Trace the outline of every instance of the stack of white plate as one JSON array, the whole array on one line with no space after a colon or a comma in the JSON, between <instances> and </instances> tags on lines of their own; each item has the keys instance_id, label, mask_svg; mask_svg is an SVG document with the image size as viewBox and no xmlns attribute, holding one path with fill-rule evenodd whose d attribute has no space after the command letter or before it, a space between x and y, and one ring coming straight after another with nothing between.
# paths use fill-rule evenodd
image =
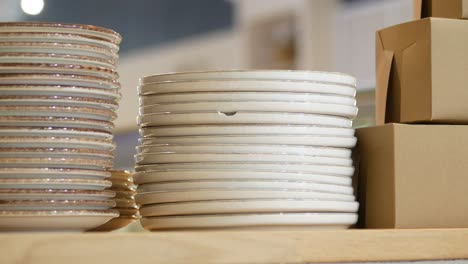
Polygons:
<instances>
[{"instance_id":1,"label":"stack of white plate","mask_svg":"<svg viewBox=\"0 0 468 264\"><path fill-rule=\"evenodd\" d=\"M82 231L96 227L119 215L111 208L116 204L111 199L116 193L103 190L112 184L104 178L111 176L107 169L112 167L114 146L112 130L120 95L120 87L116 70L117 54L121 37L114 31L93 26L49 23L22 22L18 23L0 23L0 229L8 231L52 230Z\"/></svg>"},{"instance_id":2,"label":"stack of white plate","mask_svg":"<svg viewBox=\"0 0 468 264\"><path fill-rule=\"evenodd\" d=\"M140 102L140 113L139 120L141 139L137 148L135 182L139 184L137 198L144 228L151 230L178 229L234 228L347 228L356 223L358 204L355 199L351 183L354 170L351 158L351 150L356 144L351 120L357 115L355 96L356 78L345 74L301 71L223 71L170 74L150 76L141 79L139 88Z\"/></svg>"}]
</instances>

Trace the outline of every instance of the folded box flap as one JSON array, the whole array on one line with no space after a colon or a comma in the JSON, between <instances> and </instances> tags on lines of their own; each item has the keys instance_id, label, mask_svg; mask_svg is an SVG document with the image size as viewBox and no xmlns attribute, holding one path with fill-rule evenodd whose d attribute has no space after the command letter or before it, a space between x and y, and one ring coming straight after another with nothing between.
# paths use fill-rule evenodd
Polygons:
<instances>
[{"instance_id":1,"label":"folded box flap","mask_svg":"<svg viewBox=\"0 0 468 264\"><path fill-rule=\"evenodd\" d=\"M421 19L422 17L423 0L413 0L413 19L416 20Z\"/></svg>"},{"instance_id":2,"label":"folded box flap","mask_svg":"<svg viewBox=\"0 0 468 264\"><path fill-rule=\"evenodd\" d=\"M390 77L394 56L394 51L390 50L385 50L379 31L376 34L376 107L376 124L378 125L385 124L386 117L387 99Z\"/></svg>"},{"instance_id":3,"label":"folded box flap","mask_svg":"<svg viewBox=\"0 0 468 264\"><path fill-rule=\"evenodd\" d=\"M468 18L468 0L462 0L462 18Z\"/></svg>"}]
</instances>

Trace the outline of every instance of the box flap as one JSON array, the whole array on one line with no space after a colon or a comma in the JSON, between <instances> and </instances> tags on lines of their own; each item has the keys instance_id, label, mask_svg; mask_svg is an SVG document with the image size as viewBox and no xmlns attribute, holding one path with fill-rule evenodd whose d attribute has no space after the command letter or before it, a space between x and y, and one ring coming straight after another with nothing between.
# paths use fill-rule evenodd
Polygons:
<instances>
[{"instance_id":1,"label":"box flap","mask_svg":"<svg viewBox=\"0 0 468 264\"><path fill-rule=\"evenodd\" d=\"M385 50L379 31L376 34L376 107L376 124L380 125L385 123L386 116L387 98L391 70L394 56L394 52L390 50Z\"/></svg>"},{"instance_id":2,"label":"box flap","mask_svg":"<svg viewBox=\"0 0 468 264\"><path fill-rule=\"evenodd\" d=\"M468 18L468 0L462 0L462 18Z\"/></svg>"},{"instance_id":3,"label":"box flap","mask_svg":"<svg viewBox=\"0 0 468 264\"><path fill-rule=\"evenodd\" d=\"M416 20L428 17L453 18L455 19L468 18L468 0L413 0L413 18Z\"/></svg>"},{"instance_id":4,"label":"box flap","mask_svg":"<svg viewBox=\"0 0 468 264\"><path fill-rule=\"evenodd\" d=\"M422 0L413 0L413 18L414 20L418 20L418 19L422 18Z\"/></svg>"}]
</instances>

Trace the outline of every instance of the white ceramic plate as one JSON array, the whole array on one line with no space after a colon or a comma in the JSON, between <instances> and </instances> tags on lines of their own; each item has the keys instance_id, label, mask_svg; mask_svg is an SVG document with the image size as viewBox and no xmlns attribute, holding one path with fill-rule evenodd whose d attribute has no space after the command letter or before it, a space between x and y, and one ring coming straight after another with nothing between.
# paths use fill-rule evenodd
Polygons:
<instances>
[{"instance_id":1,"label":"white ceramic plate","mask_svg":"<svg viewBox=\"0 0 468 264\"><path fill-rule=\"evenodd\" d=\"M272 102L250 101L245 101L243 102L238 101L234 102L192 102L169 104L163 104L140 107L139 113L142 115L164 113L185 113L208 112L234 113L240 111L263 112L302 113L338 116L350 118L354 118L357 114L358 108L354 106L332 104L301 102Z\"/></svg>"},{"instance_id":2,"label":"white ceramic plate","mask_svg":"<svg viewBox=\"0 0 468 264\"><path fill-rule=\"evenodd\" d=\"M111 133L107 132L96 131L83 129L63 128L55 128L49 127L43 128L39 127L35 128L23 127L12 128L8 127L0 127L0 137L58 137L81 138L87 138L105 140L109 141L112 140L113 136Z\"/></svg>"},{"instance_id":3,"label":"white ceramic plate","mask_svg":"<svg viewBox=\"0 0 468 264\"><path fill-rule=\"evenodd\" d=\"M81 44L61 43L39 42L34 42L0 42L0 49L2 53L45 53L62 54L79 56L92 57L99 58L100 59L113 61L115 63L118 58L118 54L107 49L94 46Z\"/></svg>"},{"instance_id":4,"label":"white ceramic plate","mask_svg":"<svg viewBox=\"0 0 468 264\"><path fill-rule=\"evenodd\" d=\"M210 144L188 145L163 145L145 145L136 147L137 153L152 155L149 153L176 153L180 154L195 153L226 154L271 154L294 155L319 156L322 157L347 158L351 157L351 149L310 146L272 145L263 145L259 144L255 145L243 144Z\"/></svg>"},{"instance_id":5,"label":"white ceramic plate","mask_svg":"<svg viewBox=\"0 0 468 264\"><path fill-rule=\"evenodd\" d=\"M0 76L0 85L11 85L15 86L22 85L47 85L58 86L74 86L83 87L104 89L111 90L120 90L120 85L116 80L95 77L82 75L56 74L4 74Z\"/></svg>"},{"instance_id":6,"label":"white ceramic plate","mask_svg":"<svg viewBox=\"0 0 468 264\"><path fill-rule=\"evenodd\" d=\"M349 186L346 186L309 182L279 181L265 180L207 180L203 181L194 181L172 182L154 183L142 184L138 186L138 193L142 192L165 191L177 191L191 189L209 190L210 189L242 189L249 190L264 189L287 190L308 190L322 192L343 194L352 195L353 193L353 188Z\"/></svg>"},{"instance_id":7,"label":"white ceramic plate","mask_svg":"<svg viewBox=\"0 0 468 264\"><path fill-rule=\"evenodd\" d=\"M73 34L60 33L30 32L11 32L7 33L3 32L0 32L0 42L39 42L56 43L69 44L88 45L100 48L104 48L114 53L118 53L119 47L117 44L103 40L103 39L87 36L81 33Z\"/></svg>"},{"instance_id":8,"label":"white ceramic plate","mask_svg":"<svg viewBox=\"0 0 468 264\"><path fill-rule=\"evenodd\" d=\"M181 145L208 144L242 144L281 145L317 146L330 147L353 148L356 144L357 140L356 137L320 136L305 135L228 135L224 136L194 136L172 137L143 138L139 139L141 146L150 145L166 144Z\"/></svg>"},{"instance_id":9,"label":"white ceramic plate","mask_svg":"<svg viewBox=\"0 0 468 264\"><path fill-rule=\"evenodd\" d=\"M352 86L356 86L356 79L352 76L347 74L335 72L307 71L275 70L228 70L224 71L205 71L195 72L173 73L154 75L144 77L140 79L140 84L165 81L186 80L223 80L228 79L237 80L248 79L275 80L286 80L317 81L343 84Z\"/></svg>"},{"instance_id":10,"label":"white ceramic plate","mask_svg":"<svg viewBox=\"0 0 468 264\"><path fill-rule=\"evenodd\" d=\"M108 232L120 229L127 226L133 222L140 219L140 217L138 216L119 216L121 217L114 218L102 225L89 231Z\"/></svg>"},{"instance_id":11,"label":"white ceramic plate","mask_svg":"<svg viewBox=\"0 0 468 264\"><path fill-rule=\"evenodd\" d=\"M224 162L263 163L285 163L292 164L290 163L311 164L325 165L348 166L352 166L352 160L348 158L319 157L315 156L293 155L265 154L215 154L195 153L185 154L163 153L147 153L145 154L139 154L135 155L135 160L138 165L152 164L181 163L196 163Z\"/></svg>"},{"instance_id":12,"label":"white ceramic plate","mask_svg":"<svg viewBox=\"0 0 468 264\"><path fill-rule=\"evenodd\" d=\"M143 84L138 87L138 91L139 95L152 95L157 94L180 93L205 92L283 92L306 93L312 93L329 94L353 97L355 96L356 90L354 86L321 82L296 81L251 80L189 80L185 81L176 81L153 83Z\"/></svg>"},{"instance_id":13,"label":"white ceramic plate","mask_svg":"<svg viewBox=\"0 0 468 264\"><path fill-rule=\"evenodd\" d=\"M89 138L58 137L51 136L45 137L26 137L14 136L10 137L0 137L1 147L4 148L73 148L84 149L103 150L107 150L109 151L115 149L115 144L110 140L105 140Z\"/></svg>"},{"instance_id":14,"label":"white ceramic plate","mask_svg":"<svg viewBox=\"0 0 468 264\"><path fill-rule=\"evenodd\" d=\"M110 160L114 158L113 151L107 151L84 149L56 148L0 148L0 158L56 158L71 159L75 158L82 159Z\"/></svg>"},{"instance_id":15,"label":"white ceramic plate","mask_svg":"<svg viewBox=\"0 0 468 264\"><path fill-rule=\"evenodd\" d=\"M21 179L0 179L0 189L61 189L84 190L103 190L111 186L111 182L106 180L100 180L78 179L46 179L48 178L40 179Z\"/></svg>"},{"instance_id":16,"label":"white ceramic plate","mask_svg":"<svg viewBox=\"0 0 468 264\"><path fill-rule=\"evenodd\" d=\"M138 172L134 173L133 177L136 184L154 183L161 182L179 181L202 180L280 180L303 181L350 186L352 182L351 177L343 176L335 176L305 173L295 173L267 171L251 171L229 170L206 170L200 169L198 170L182 170L160 171L156 171Z\"/></svg>"},{"instance_id":17,"label":"white ceramic plate","mask_svg":"<svg viewBox=\"0 0 468 264\"><path fill-rule=\"evenodd\" d=\"M60 168L75 169L98 170L102 170L110 168L113 166L113 159L95 159L73 158L50 158L46 157L36 158L19 158L15 157L13 158L0 158L0 168Z\"/></svg>"},{"instance_id":18,"label":"white ceramic plate","mask_svg":"<svg viewBox=\"0 0 468 264\"><path fill-rule=\"evenodd\" d=\"M228 200L241 199L309 199L335 201L354 201L355 197L352 195L339 194L322 192L318 192L306 190L300 190L290 191L262 189L263 190L252 190L232 189L228 190L224 189L218 190L194 190L172 191L163 191L140 193L136 196L136 202L140 205L164 203L170 203L196 201Z\"/></svg>"},{"instance_id":19,"label":"white ceramic plate","mask_svg":"<svg viewBox=\"0 0 468 264\"><path fill-rule=\"evenodd\" d=\"M251 101L290 102L301 102L316 103L335 104L353 106L357 105L355 97L322 94L318 93L304 93L282 92L194 92L192 93L166 94L157 94L145 96L146 95L140 96L139 101L141 106L145 106L157 104L192 102L214 102Z\"/></svg>"},{"instance_id":20,"label":"white ceramic plate","mask_svg":"<svg viewBox=\"0 0 468 264\"><path fill-rule=\"evenodd\" d=\"M0 63L7 63L12 64L21 63L52 64L68 64L72 65L77 64L93 67L100 67L108 69L114 71L116 70L115 61L110 60L106 60L93 57L70 55L66 54L46 53L8 53L2 52L0 55Z\"/></svg>"},{"instance_id":21,"label":"white ceramic plate","mask_svg":"<svg viewBox=\"0 0 468 264\"><path fill-rule=\"evenodd\" d=\"M101 121L110 121L114 120L117 116L115 111L107 109L100 109L80 107L56 106L0 106L0 116L14 117L15 116L31 116L54 117L67 117L89 119L93 119Z\"/></svg>"},{"instance_id":22,"label":"white ceramic plate","mask_svg":"<svg viewBox=\"0 0 468 264\"><path fill-rule=\"evenodd\" d=\"M308 228L315 229L346 229L357 223L358 214L346 213L275 213L273 214L243 214L221 215L176 216L154 217L142 218L141 223L144 228L149 230L194 229L263 229L271 229L275 230L288 229L293 229L304 230Z\"/></svg>"},{"instance_id":23,"label":"white ceramic plate","mask_svg":"<svg viewBox=\"0 0 468 264\"><path fill-rule=\"evenodd\" d=\"M51 231L61 232L70 231L80 232L92 229L105 223L111 219L119 216L118 212L114 210L92 210L62 211L56 210L58 211L0 211L0 230L12 232Z\"/></svg>"},{"instance_id":24,"label":"white ceramic plate","mask_svg":"<svg viewBox=\"0 0 468 264\"><path fill-rule=\"evenodd\" d=\"M0 94L3 96L46 96L77 97L92 98L117 102L121 96L119 91L115 90L83 87L57 85L59 86L47 85L0 85Z\"/></svg>"},{"instance_id":25,"label":"white ceramic plate","mask_svg":"<svg viewBox=\"0 0 468 264\"><path fill-rule=\"evenodd\" d=\"M321 212L352 213L356 213L358 209L358 202L334 201L312 200L305 199L297 200L291 199L287 200L273 199L251 199L249 200L236 200L214 201L181 202L172 203L156 204L146 205L140 208L140 214L144 217L178 215L193 215L216 214L260 213L269 213L306 212Z\"/></svg>"},{"instance_id":26,"label":"white ceramic plate","mask_svg":"<svg viewBox=\"0 0 468 264\"><path fill-rule=\"evenodd\" d=\"M59 128L82 129L87 129L95 131L104 132L112 132L114 126L112 122L95 120L75 118L57 117L4 117L0 116L0 127L7 128L13 127L16 128Z\"/></svg>"},{"instance_id":27,"label":"white ceramic plate","mask_svg":"<svg viewBox=\"0 0 468 264\"><path fill-rule=\"evenodd\" d=\"M90 37L96 38L100 38L109 42L114 43L117 45L121 42L121 36L116 32L112 30L105 28L90 25L76 24L61 23L49 22L5 22L0 24L0 32L18 33L25 32L55 33L72 34L81 34Z\"/></svg>"},{"instance_id":28,"label":"white ceramic plate","mask_svg":"<svg viewBox=\"0 0 468 264\"><path fill-rule=\"evenodd\" d=\"M0 200L64 200L107 200L112 198L116 195L115 192L108 190L96 191L98 190L86 190L64 189L0 189Z\"/></svg>"},{"instance_id":29,"label":"white ceramic plate","mask_svg":"<svg viewBox=\"0 0 468 264\"><path fill-rule=\"evenodd\" d=\"M188 113L167 113L142 115L138 117L138 124L143 127L152 126L179 125L221 124L271 124L294 125L319 125L336 127L351 128L352 126L352 120L348 118L339 117L315 114L287 113L275 112L247 112L240 111L236 112L210 112Z\"/></svg>"},{"instance_id":30,"label":"white ceramic plate","mask_svg":"<svg viewBox=\"0 0 468 264\"><path fill-rule=\"evenodd\" d=\"M178 163L166 164L144 165L138 165L134 167L137 172L154 171L203 170L211 171L222 170L251 171L278 172L281 173L283 172L288 173L305 173L336 176L352 176L354 173L354 167L340 166L320 165L298 164L259 163L226 163L221 162L217 163Z\"/></svg>"},{"instance_id":31,"label":"white ceramic plate","mask_svg":"<svg viewBox=\"0 0 468 264\"><path fill-rule=\"evenodd\" d=\"M102 180L110 176L110 174L108 171L98 170L87 170L73 169L35 168L0 168L0 179L13 178L45 178L82 179Z\"/></svg>"},{"instance_id":32,"label":"white ceramic plate","mask_svg":"<svg viewBox=\"0 0 468 264\"><path fill-rule=\"evenodd\" d=\"M140 135L143 137L191 136L218 135L293 135L322 136L329 136L350 137L354 137L354 129L348 128L340 128L317 126L285 125L194 125L190 126L170 126L152 127L140 128Z\"/></svg>"},{"instance_id":33,"label":"white ceramic plate","mask_svg":"<svg viewBox=\"0 0 468 264\"><path fill-rule=\"evenodd\" d=\"M15 64L7 63L0 63L0 73L5 74L21 74L32 73L49 74L53 73L56 74L64 74L85 75L116 80L119 76L117 72L113 70L102 67L98 67L82 65L76 64L77 65L54 64L28 63L13 63ZM0 44L1 47L1 41Z\"/></svg>"},{"instance_id":34,"label":"white ceramic plate","mask_svg":"<svg viewBox=\"0 0 468 264\"><path fill-rule=\"evenodd\" d=\"M9 200L11 201L0 200L0 210L18 211L22 211L27 210L27 211L48 210L105 210L114 207L116 203L112 200Z\"/></svg>"},{"instance_id":35,"label":"white ceramic plate","mask_svg":"<svg viewBox=\"0 0 468 264\"><path fill-rule=\"evenodd\" d=\"M104 117L108 119L116 117L115 111L118 109L118 103L114 101L100 99L79 97L59 96L6 96L0 95L0 107L19 107L26 106L29 108L33 107L39 110L47 107L51 107L55 106L59 108L67 107L68 116L71 109L83 108L86 110L81 112L83 113L90 112L102 119ZM103 114L104 112L100 111L92 112L91 109L111 111L104 115ZM56 112L52 112L53 116Z\"/></svg>"}]
</instances>

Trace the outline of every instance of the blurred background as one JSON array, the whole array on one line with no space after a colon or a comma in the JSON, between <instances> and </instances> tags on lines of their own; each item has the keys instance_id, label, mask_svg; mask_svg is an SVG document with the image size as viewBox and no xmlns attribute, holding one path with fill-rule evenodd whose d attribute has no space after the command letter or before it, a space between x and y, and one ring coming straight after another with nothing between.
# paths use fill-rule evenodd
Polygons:
<instances>
[{"instance_id":1,"label":"blurred background","mask_svg":"<svg viewBox=\"0 0 468 264\"><path fill-rule=\"evenodd\" d=\"M133 156L138 137L136 118L138 110L137 90L138 78L147 75L179 71L233 69L288 69L338 71L352 74L358 78L358 93L357 98L360 112L354 126L371 125L374 119L375 55L375 30L412 19L412 1L406 0L196 0L0 0L0 21L46 21L90 24L110 28L120 33L123 37L120 54L119 70L123 96L116 125L116 139L117 144L115 168L132 169L134 164Z\"/></svg>"}]
</instances>

